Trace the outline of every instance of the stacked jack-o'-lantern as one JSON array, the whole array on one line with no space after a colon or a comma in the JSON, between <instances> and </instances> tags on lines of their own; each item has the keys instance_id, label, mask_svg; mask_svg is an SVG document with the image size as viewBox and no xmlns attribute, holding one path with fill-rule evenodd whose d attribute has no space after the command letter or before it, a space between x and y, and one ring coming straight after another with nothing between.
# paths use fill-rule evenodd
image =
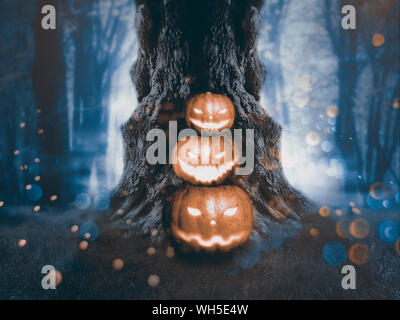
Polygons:
<instances>
[{"instance_id":1,"label":"stacked jack-o'-lantern","mask_svg":"<svg viewBox=\"0 0 400 320\"><path fill-rule=\"evenodd\" d=\"M192 136L178 142L173 153L173 167L177 176L192 184L174 195L172 207L171 230L175 239L196 250L215 251L215 250L228 251L244 243L249 236L253 225L253 210L251 201L247 193L239 187L232 185L221 185L233 172L238 160L234 142L221 134L219 134L222 130L231 128L235 118L235 108L230 99L224 95L204 93L193 96L186 104L186 122L188 127L192 127L200 133L204 130L215 133L205 137Z\"/></svg>"}]
</instances>

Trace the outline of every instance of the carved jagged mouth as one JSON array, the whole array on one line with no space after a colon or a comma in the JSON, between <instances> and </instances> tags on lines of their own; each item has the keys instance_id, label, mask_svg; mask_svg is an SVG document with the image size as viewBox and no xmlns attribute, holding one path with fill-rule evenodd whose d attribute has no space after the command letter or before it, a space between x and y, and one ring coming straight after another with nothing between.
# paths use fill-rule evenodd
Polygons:
<instances>
[{"instance_id":1,"label":"carved jagged mouth","mask_svg":"<svg viewBox=\"0 0 400 320\"><path fill-rule=\"evenodd\" d=\"M235 163L231 161L225 164L219 164L201 165L201 164L194 166L189 165L178 159L180 165L183 171L187 174L192 177L196 180L202 183L209 183L218 179L230 171L233 167Z\"/></svg>"},{"instance_id":2,"label":"carved jagged mouth","mask_svg":"<svg viewBox=\"0 0 400 320\"><path fill-rule=\"evenodd\" d=\"M195 125L201 128L209 130L218 129L220 129L227 125L229 122L229 120L224 120L217 123L208 122L204 122L191 118L190 117L191 122Z\"/></svg>"},{"instance_id":3,"label":"carved jagged mouth","mask_svg":"<svg viewBox=\"0 0 400 320\"><path fill-rule=\"evenodd\" d=\"M176 228L173 228L175 233L177 237L189 243L193 241L194 241L199 245L204 248L210 248L216 246L225 247L230 245L238 241L239 240L243 239L244 233L245 232L241 232L237 234L233 235L230 236L226 239L219 235L215 235L211 237L211 238L207 240L203 239L200 235L190 235L183 231Z\"/></svg>"}]
</instances>

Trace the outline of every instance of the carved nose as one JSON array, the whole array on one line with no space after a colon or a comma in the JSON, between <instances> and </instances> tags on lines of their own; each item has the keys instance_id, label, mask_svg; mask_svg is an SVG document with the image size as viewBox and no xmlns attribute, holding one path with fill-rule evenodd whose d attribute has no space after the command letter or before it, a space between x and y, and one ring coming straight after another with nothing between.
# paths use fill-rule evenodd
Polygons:
<instances>
[{"instance_id":1,"label":"carved nose","mask_svg":"<svg viewBox=\"0 0 400 320\"><path fill-rule=\"evenodd\" d=\"M210 224L213 225L217 224L216 223L216 221L215 220L211 220Z\"/></svg>"}]
</instances>

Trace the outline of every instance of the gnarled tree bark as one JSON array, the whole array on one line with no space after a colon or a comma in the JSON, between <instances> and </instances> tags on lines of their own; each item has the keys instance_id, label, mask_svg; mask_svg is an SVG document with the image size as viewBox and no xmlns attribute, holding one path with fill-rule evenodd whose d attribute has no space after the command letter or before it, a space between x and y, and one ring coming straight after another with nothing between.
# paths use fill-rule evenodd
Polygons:
<instances>
[{"instance_id":1,"label":"gnarled tree bark","mask_svg":"<svg viewBox=\"0 0 400 320\"><path fill-rule=\"evenodd\" d=\"M131 69L132 79L136 86L139 105L129 120L122 128L124 144L124 169L122 178L113 196L113 211L112 218L116 224L132 233L147 233L154 229L160 237L164 236L168 226L171 195L188 184L176 176L171 165L150 165L146 160L146 150L151 143L145 140L147 132L155 127L167 130L167 119L178 120L178 130L186 127L183 117L185 110L185 102L191 95L208 91L227 95L235 104L236 118L232 129L254 129L255 142L255 164L253 172L247 176L232 176L228 183L237 185L247 191L252 200L255 211L253 238L268 237L271 232L290 232L300 225L299 221L309 211L314 209L311 203L290 185L284 176L280 162L279 145L281 128L268 114L259 103L261 87L266 73L257 55L256 40L260 22L260 9L264 1L258 0L238 1L222 0L192 1L176 0L152 1L136 0L137 10L136 18L140 45L137 60Z\"/></svg>"}]
</instances>

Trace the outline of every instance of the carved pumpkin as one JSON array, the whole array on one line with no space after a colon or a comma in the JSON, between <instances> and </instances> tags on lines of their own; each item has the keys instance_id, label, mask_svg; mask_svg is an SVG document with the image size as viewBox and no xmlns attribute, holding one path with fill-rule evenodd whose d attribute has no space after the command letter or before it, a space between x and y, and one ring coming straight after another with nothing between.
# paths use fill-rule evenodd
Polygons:
<instances>
[{"instance_id":1,"label":"carved pumpkin","mask_svg":"<svg viewBox=\"0 0 400 320\"><path fill-rule=\"evenodd\" d=\"M237 186L228 185L216 187L205 187L191 186L175 194L172 209L171 230L174 237L178 242L182 242L186 244L190 247L197 250L214 251L217 249L223 251L228 251L244 243L247 239L252 229L253 223L253 210L251 201L247 193Z\"/></svg>"},{"instance_id":2,"label":"carved pumpkin","mask_svg":"<svg viewBox=\"0 0 400 320\"><path fill-rule=\"evenodd\" d=\"M172 157L173 168L177 176L193 184L197 184L210 185L214 183L219 183L229 176L236 165L238 160L238 151L235 152L235 146L231 139L221 136L209 137L202 137L192 136L185 139L187 140L178 141L175 147Z\"/></svg>"},{"instance_id":3,"label":"carved pumpkin","mask_svg":"<svg viewBox=\"0 0 400 320\"><path fill-rule=\"evenodd\" d=\"M233 104L227 96L218 94L213 94L208 92L195 95L187 101L186 108L186 122L188 127L193 126L200 133L202 129L211 130L221 130L227 128L231 128L234 122L235 116L235 109Z\"/></svg>"}]
</instances>

